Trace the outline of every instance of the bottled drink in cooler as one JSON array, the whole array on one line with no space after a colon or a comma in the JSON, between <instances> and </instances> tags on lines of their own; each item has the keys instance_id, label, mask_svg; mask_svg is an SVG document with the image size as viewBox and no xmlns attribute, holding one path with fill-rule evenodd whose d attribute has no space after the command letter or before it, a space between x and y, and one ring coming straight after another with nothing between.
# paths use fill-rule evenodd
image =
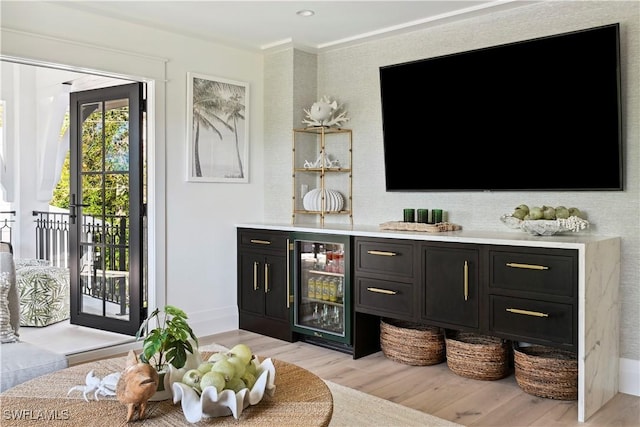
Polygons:
<instances>
[{"instance_id":1,"label":"bottled drink in cooler","mask_svg":"<svg viewBox=\"0 0 640 427\"><path fill-rule=\"evenodd\" d=\"M330 280L329 295L329 301L334 302L338 301L337 300L337 295L336 297L337 289L337 278L333 278Z\"/></svg>"},{"instance_id":2,"label":"bottled drink in cooler","mask_svg":"<svg viewBox=\"0 0 640 427\"><path fill-rule=\"evenodd\" d=\"M344 285L343 278L341 277L337 279L339 280L338 281L336 289L336 301L341 303L343 302L344 294Z\"/></svg>"},{"instance_id":3,"label":"bottled drink in cooler","mask_svg":"<svg viewBox=\"0 0 640 427\"><path fill-rule=\"evenodd\" d=\"M314 277L312 276L311 276L308 281L308 297L311 298L315 298L315 292L316 282Z\"/></svg>"},{"instance_id":4,"label":"bottled drink in cooler","mask_svg":"<svg viewBox=\"0 0 640 427\"><path fill-rule=\"evenodd\" d=\"M339 331L342 330L343 326L342 321L342 314L338 307L334 305L332 316L332 325L333 323L335 329Z\"/></svg>"},{"instance_id":5,"label":"bottled drink in cooler","mask_svg":"<svg viewBox=\"0 0 640 427\"><path fill-rule=\"evenodd\" d=\"M330 280L332 280L328 277L323 278L323 285L322 298L325 302L329 300L330 286Z\"/></svg>"}]
</instances>

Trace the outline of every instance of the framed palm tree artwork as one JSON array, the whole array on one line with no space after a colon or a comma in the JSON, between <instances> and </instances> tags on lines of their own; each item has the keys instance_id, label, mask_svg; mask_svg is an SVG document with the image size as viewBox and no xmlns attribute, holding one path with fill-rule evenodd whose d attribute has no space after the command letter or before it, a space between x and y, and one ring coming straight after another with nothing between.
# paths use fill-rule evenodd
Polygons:
<instances>
[{"instance_id":1,"label":"framed palm tree artwork","mask_svg":"<svg viewBox=\"0 0 640 427\"><path fill-rule=\"evenodd\" d=\"M194 182L213 182L248 183L248 138L249 122L248 118L249 102L249 85L246 83L188 72L187 77L187 131L188 151L187 180Z\"/></svg>"}]
</instances>

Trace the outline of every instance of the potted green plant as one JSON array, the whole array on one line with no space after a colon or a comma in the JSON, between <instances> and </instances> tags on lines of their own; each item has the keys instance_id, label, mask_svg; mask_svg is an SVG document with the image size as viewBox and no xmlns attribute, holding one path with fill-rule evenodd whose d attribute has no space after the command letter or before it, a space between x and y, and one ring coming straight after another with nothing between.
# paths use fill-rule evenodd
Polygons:
<instances>
[{"instance_id":1,"label":"potted green plant","mask_svg":"<svg viewBox=\"0 0 640 427\"><path fill-rule=\"evenodd\" d=\"M160 372L169 364L178 369L182 368L187 360L187 352L193 354L194 350L191 340L197 345L198 341L192 329L187 322L187 315L183 310L171 305L166 305L163 311L157 308L143 321L136 335L137 340L143 339L143 348L141 356L142 361L153 365ZM149 324L155 320L155 328L151 329Z\"/></svg>"},{"instance_id":2,"label":"potted green plant","mask_svg":"<svg viewBox=\"0 0 640 427\"><path fill-rule=\"evenodd\" d=\"M150 400L163 400L171 397L170 386L166 387L165 377L169 378L170 365L177 370L183 368L187 362L189 354L194 354L194 342L197 348L198 340L187 321L187 315L183 310L171 305L166 305L162 311L157 308L144 320L136 334L136 340L143 339L143 348L140 357L141 361L155 367L158 372L160 379L157 394ZM155 327L151 329L155 323Z\"/></svg>"}]
</instances>

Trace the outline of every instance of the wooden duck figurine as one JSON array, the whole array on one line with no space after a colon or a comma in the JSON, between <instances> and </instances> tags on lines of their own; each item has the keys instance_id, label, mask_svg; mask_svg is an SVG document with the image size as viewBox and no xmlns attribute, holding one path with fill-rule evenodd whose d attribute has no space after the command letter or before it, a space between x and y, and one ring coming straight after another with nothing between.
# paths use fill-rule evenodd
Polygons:
<instances>
[{"instance_id":1,"label":"wooden duck figurine","mask_svg":"<svg viewBox=\"0 0 640 427\"><path fill-rule=\"evenodd\" d=\"M148 400L154 395L157 390L159 380L159 376L155 368L149 364L140 362L139 361L134 351L130 350L127 357L126 366L119 379L116 388L116 396L119 401L128 406L127 422L131 421L137 411L139 420L144 419Z\"/></svg>"}]
</instances>

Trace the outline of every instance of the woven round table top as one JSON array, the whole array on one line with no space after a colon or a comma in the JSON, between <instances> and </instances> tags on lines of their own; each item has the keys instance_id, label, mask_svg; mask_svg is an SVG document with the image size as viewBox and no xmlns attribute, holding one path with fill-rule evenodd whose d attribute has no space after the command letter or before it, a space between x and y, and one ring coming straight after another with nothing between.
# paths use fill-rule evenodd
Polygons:
<instances>
[{"instance_id":1,"label":"woven round table top","mask_svg":"<svg viewBox=\"0 0 640 427\"><path fill-rule=\"evenodd\" d=\"M173 399L149 403L145 420L126 423L127 408L114 397L101 397L95 402L93 394L88 395L89 402L85 401L81 392L75 391L66 396L71 387L84 384L86 374L93 369L95 375L101 378L113 372L121 372L125 366L125 357L102 360L74 366L37 378L16 386L0 394L0 417L2 427L31 425L38 426L49 425L72 426L120 426L127 425L150 426L167 426L190 425L183 415L180 403L173 404ZM261 402L243 410L238 420L232 416L204 419L192 425L239 426L328 426L333 412L333 397L325 382L314 374L298 366L272 358L276 371L275 392L272 397L265 395Z\"/></svg>"}]
</instances>

